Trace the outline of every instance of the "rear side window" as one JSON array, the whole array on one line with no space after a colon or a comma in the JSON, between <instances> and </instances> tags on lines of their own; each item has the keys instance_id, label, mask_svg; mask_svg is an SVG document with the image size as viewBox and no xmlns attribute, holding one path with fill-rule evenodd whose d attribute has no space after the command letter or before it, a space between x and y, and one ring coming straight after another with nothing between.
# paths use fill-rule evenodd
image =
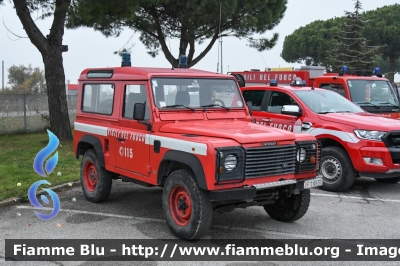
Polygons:
<instances>
[{"instance_id":1,"label":"rear side window","mask_svg":"<svg viewBox=\"0 0 400 266\"><path fill-rule=\"evenodd\" d=\"M337 93L343 96L344 97L346 97L346 92L344 86L340 84L322 84L321 83L320 88L329 90Z\"/></svg>"},{"instance_id":2,"label":"rear side window","mask_svg":"<svg viewBox=\"0 0 400 266\"><path fill-rule=\"evenodd\" d=\"M85 84L83 88L82 112L86 112L95 113L107 115L111 115L113 110L114 88L114 84Z\"/></svg>"},{"instance_id":3,"label":"rear side window","mask_svg":"<svg viewBox=\"0 0 400 266\"><path fill-rule=\"evenodd\" d=\"M243 91L243 96L246 102L250 101L252 103L253 109L254 110L260 110L262 102L265 92L264 90L251 90L253 91L245 90L247 91Z\"/></svg>"}]
</instances>

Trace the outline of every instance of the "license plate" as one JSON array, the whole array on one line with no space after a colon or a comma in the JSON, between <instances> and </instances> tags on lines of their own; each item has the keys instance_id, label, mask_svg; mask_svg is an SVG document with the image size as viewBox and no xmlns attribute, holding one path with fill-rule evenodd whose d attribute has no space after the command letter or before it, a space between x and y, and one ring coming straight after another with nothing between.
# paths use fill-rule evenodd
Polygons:
<instances>
[{"instance_id":1,"label":"license plate","mask_svg":"<svg viewBox=\"0 0 400 266\"><path fill-rule=\"evenodd\" d=\"M322 186L323 182L322 178L315 178L317 179L309 180L304 182L304 189L308 189L314 187Z\"/></svg>"}]
</instances>

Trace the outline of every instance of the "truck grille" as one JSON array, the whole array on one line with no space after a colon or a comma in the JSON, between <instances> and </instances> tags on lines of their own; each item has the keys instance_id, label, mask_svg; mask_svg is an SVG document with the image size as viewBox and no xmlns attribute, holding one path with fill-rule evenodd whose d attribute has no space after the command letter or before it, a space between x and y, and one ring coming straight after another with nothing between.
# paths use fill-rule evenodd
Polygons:
<instances>
[{"instance_id":1,"label":"truck grille","mask_svg":"<svg viewBox=\"0 0 400 266\"><path fill-rule=\"evenodd\" d=\"M321 145L319 142L313 141L309 141L305 142L299 142L295 143L298 145L298 150L303 149L305 150L306 154L305 158L303 162L297 162L296 168L296 172L302 172L311 171L317 169L318 169L319 165L321 150Z\"/></svg>"},{"instance_id":2,"label":"truck grille","mask_svg":"<svg viewBox=\"0 0 400 266\"><path fill-rule=\"evenodd\" d=\"M391 155L393 164L399 164L400 162L400 131L391 131L393 132L389 132L382 137L382 139L389 151Z\"/></svg>"},{"instance_id":3,"label":"truck grille","mask_svg":"<svg viewBox=\"0 0 400 266\"><path fill-rule=\"evenodd\" d=\"M246 154L246 158L244 176L247 178L254 178L262 176L269 176L285 174L290 174L295 172L296 152L296 145L287 145L283 146L265 147L249 148L245 149Z\"/></svg>"}]
</instances>

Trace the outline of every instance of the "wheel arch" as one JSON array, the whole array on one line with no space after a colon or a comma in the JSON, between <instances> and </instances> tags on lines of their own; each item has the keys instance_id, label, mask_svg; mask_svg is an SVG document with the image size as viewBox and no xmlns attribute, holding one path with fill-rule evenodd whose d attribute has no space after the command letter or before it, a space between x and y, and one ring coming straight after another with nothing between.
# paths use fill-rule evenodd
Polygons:
<instances>
[{"instance_id":1,"label":"wheel arch","mask_svg":"<svg viewBox=\"0 0 400 266\"><path fill-rule=\"evenodd\" d=\"M354 166L353 158L352 157L346 147L339 141L333 138L325 137L320 138L316 139L321 142L322 148L326 147L330 147L332 146L336 147L341 148L346 152L349 157L351 161L353 166Z\"/></svg>"},{"instance_id":2,"label":"wheel arch","mask_svg":"<svg viewBox=\"0 0 400 266\"><path fill-rule=\"evenodd\" d=\"M204 170L200 161L195 155L180 151L172 150L166 152L159 166L158 171L157 180L157 184L161 186L165 184L164 183L169 174L176 170L181 169L186 169L192 173L200 189L201 188L207 190L207 185L205 177Z\"/></svg>"},{"instance_id":3,"label":"wheel arch","mask_svg":"<svg viewBox=\"0 0 400 266\"><path fill-rule=\"evenodd\" d=\"M100 166L104 168L105 166L104 156L102 144L99 138L95 136L89 135L85 135L81 137L82 138L78 141L76 153L75 155L78 160L79 156L84 154L88 149L94 149L97 155L97 156Z\"/></svg>"}]
</instances>

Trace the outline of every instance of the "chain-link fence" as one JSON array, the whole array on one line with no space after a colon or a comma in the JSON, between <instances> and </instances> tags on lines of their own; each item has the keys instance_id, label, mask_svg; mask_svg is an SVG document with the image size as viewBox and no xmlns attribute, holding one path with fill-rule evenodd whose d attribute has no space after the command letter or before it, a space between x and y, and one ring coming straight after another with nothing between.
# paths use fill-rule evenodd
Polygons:
<instances>
[{"instance_id":1,"label":"chain-link fence","mask_svg":"<svg viewBox=\"0 0 400 266\"><path fill-rule=\"evenodd\" d=\"M0 95L0 134L5 134L21 132L29 132L42 130L49 126L49 122L48 99L47 95L27 95L8 94L4 95ZM76 108L77 96L67 96L68 107L70 122L72 126L76 118Z\"/></svg>"}]
</instances>

